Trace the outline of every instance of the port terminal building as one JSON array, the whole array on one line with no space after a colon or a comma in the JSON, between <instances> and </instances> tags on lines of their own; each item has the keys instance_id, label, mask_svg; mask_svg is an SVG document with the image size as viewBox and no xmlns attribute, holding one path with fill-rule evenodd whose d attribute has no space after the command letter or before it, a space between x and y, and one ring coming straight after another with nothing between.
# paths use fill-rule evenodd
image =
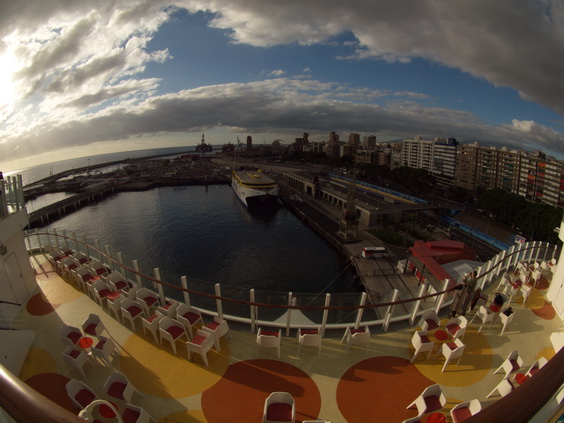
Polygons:
<instances>
[{"instance_id":1,"label":"port terminal building","mask_svg":"<svg viewBox=\"0 0 564 423\"><path fill-rule=\"evenodd\" d=\"M283 172L283 180L286 185L297 191L302 195L310 196L328 203L341 210L347 206L349 185L355 183L355 196L356 202L355 209L359 224L369 227L377 225L385 217L394 221L400 221L403 214L407 213L434 210L439 210L439 206L430 204L426 201L391 189L360 181L354 181L350 178L335 174L328 174L322 175L307 171L302 172Z\"/></svg>"}]
</instances>

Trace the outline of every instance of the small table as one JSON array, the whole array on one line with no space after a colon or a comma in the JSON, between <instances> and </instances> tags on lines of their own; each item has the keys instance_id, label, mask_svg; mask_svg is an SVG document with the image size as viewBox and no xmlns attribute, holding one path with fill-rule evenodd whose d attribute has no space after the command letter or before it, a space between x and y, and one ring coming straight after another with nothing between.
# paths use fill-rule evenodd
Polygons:
<instances>
[{"instance_id":1,"label":"small table","mask_svg":"<svg viewBox=\"0 0 564 423\"><path fill-rule=\"evenodd\" d=\"M499 306L496 304L491 304L489 308L491 312L496 313L498 313L500 310L500 306Z\"/></svg>"},{"instance_id":2,"label":"small table","mask_svg":"<svg viewBox=\"0 0 564 423\"><path fill-rule=\"evenodd\" d=\"M78 345L82 348L86 350L90 349L92 347L93 343L94 342L92 338L88 337L83 337L78 341Z\"/></svg>"},{"instance_id":3,"label":"small table","mask_svg":"<svg viewBox=\"0 0 564 423\"><path fill-rule=\"evenodd\" d=\"M441 329L439 329L435 331L433 335L436 340L438 341L438 345L439 347L437 352L434 358L438 358L441 354L441 352L442 344L448 341L449 337L448 333Z\"/></svg>"},{"instance_id":4,"label":"small table","mask_svg":"<svg viewBox=\"0 0 564 423\"><path fill-rule=\"evenodd\" d=\"M439 329L435 331L433 335L437 341L442 342L446 341L449 337L447 332L441 329Z\"/></svg>"},{"instance_id":5,"label":"small table","mask_svg":"<svg viewBox=\"0 0 564 423\"><path fill-rule=\"evenodd\" d=\"M516 381L518 385L521 385L529 379L530 378L526 375L522 373L517 373L515 377L515 381Z\"/></svg>"},{"instance_id":6,"label":"small table","mask_svg":"<svg viewBox=\"0 0 564 423\"><path fill-rule=\"evenodd\" d=\"M439 412L435 412L428 415L425 421L427 423L446 423L447 421L446 416L443 414Z\"/></svg>"}]
</instances>

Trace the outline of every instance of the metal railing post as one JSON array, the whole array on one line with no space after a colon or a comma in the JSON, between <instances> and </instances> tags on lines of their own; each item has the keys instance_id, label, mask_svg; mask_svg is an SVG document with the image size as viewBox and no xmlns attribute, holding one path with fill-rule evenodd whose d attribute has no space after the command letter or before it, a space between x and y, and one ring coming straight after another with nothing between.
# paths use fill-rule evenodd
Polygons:
<instances>
[{"instance_id":1,"label":"metal railing post","mask_svg":"<svg viewBox=\"0 0 564 423\"><path fill-rule=\"evenodd\" d=\"M190 307L191 305L190 300L190 296L189 292L185 291L183 291L183 295L185 304ZM181 285L185 290L188 289L187 278L186 276L182 276L181 279Z\"/></svg>"},{"instance_id":2,"label":"metal railing post","mask_svg":"<svg viewBox=\"0 0 564 423\"><path fill-rule=\"evenodd\" d=\"M250 315L251 331L254 332L256 331L256 324L257 306L255 305L251 305L250 308ZM256 289L252 288L249 293L250 301L251 303L255 303L255 290Z\"/></svg>"},{"instance_id":3,"label":"metal railing post","mask_svg":"<svg viewBox=\"0 0 564 423\"><path fill-rule=\"evenodd\" d=\"M220 298L217 298L216 301L216 306L219 318L223 318L222 302ZM220 283L216 283L214 286L215 290L215 294L217 297L221 297L221 290Z\"/></svg>"},{"instance_id":4,"label":"metal railing post","mask_svg":"<svg viewBox=\"0 0 564 423\"><path fill-rule=\"evenodd\" d=\"M143 285L142 284L141 276L138 274L140 273L139 268L138 262L137 260L133 260L132 263L134 269L136 273L135 276L137 284L137 285L140 289Z\"/></svg>"},{"instance_id":5,"label":"metal railing post","mask_svg":"<svg viewBox=\"0 0 564 423\"><path fill-rule=\"evenodd\" d=\"M321 328L321 336L323 337L325 332L325 328L327 323L329 309L324 309L323 312ZM330 305L331 298L331 294L330 293L326 293L325 298L325 302L324 306L327 307Z\"/></svg>"},{"instance_id":6,"label":"metal railing post","mask_svg":"<svg viewBox=\"0 0 564 423\"><path fill-rule=\"evenodd\" d=\"M159 296L161 305L165 305L166 304L166 300L164 292L163 285L160 283L153 282L153 286L157 285L156 286L157 291ZM154 271L153 269L155 279L161 281L160 269L158 268L154 268Z\"/></svg>"},{"instance_id":7,"label":"metal railing post","mask_svg":"<svg viewBox=\"0 0 564 423\"><path fill-rule=\"evenodd\" d=\"M388 330L391 319L395 306L396 305L389 305L386 312L384 317L384 321L382 325L382 329L383 331L387 331ZM398 296L399 296L399 290L395 289L394 289L391 294L390 302L394 302L396 301Z\"/></svg>"},{"instance_id":8,"label":"metal railing post","mask_svg":"<svg viewBox=\"0 0 564 423\"><path fill-rule=\"evenodd\" d=\"M360 327L360 322L361 324L364 308L360 307L357 311L357 315L355 320L355 324L354 328L357 329ZM363 291L361 295L360 304L358 305L362 306L366 304L367 297L367 293Z\"/></svg>"},{"instance_id":9,"label":"metal railing post","mask_svg":"<svg viewBox=\"0 0 564 423\"><path fill-rule=\"evenodd\" d=\"M292 309L287 309L286 330L286 336L289 336L290 331L291 319ZM294 305L296 304L295 299L292 292L288 292L288 305Z\"/></svg>"},{"instance_id":10,"label":"metal railing post","mask_svg":"<svg viewBox=\"0 0 564 423\"><path fill-rule=\"evenodd\" d=\"M410 325L414 325L421 302L420 298L419 300L413 302L412 309L410 315L409 323ZM418 290L418 294L417 294L419 298L423 296L425 291L426 287L425 285L420 285Z\"/></svg>"},{"instance_id":11,"label":"metal railing post","mask_svg":"<svg viewBox=\"0 0 564 423\"><path fill-rule=\"evenodd\" d=\"M106 254L109 258L112 258L111 250L109 245L107 243L105 246L105 250ZM114 260L109 260L108 266L109 265L111 270L114 271L115 269L115 265L113 261Z\"/></svg>"},{"instance_id":12,"label":"metal railing post","mask_svg":"<svg viewBox=\"0 0 564 423\"><path fill-rule=\"evenodd\" d=\"M445 293L441 294L437 298L435 306L435 312L438 314L440 311L441 306L444 300L445 294ZM443 279L441 287L441 291L445 291L446 290L449 283L449 279Z\"/></svg>"},{"instance_id":13,"label":"metal railing post","mask_svg":"<svg viewBox=\"0 0 564 423\"><path fill-rule=\"evenodd\" d=\"M89 259L90 257L90 252L89 247L87 242L86 237L87 236L83 235L83 243L85 247L85 254Z\"/></svg>"}]
</instances>

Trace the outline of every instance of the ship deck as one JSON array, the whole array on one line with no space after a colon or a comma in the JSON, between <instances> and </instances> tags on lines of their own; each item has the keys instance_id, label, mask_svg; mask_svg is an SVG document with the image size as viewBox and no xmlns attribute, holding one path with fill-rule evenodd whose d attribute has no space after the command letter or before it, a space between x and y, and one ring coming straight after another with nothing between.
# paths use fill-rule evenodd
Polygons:
<instances>
[{"instance_id":1,"label":"ship deck","mask_svg":"<svg viewBox=\"0 0 564 423\"><path fill-rule=\"evenodd\" d=\"M267 176L261 172L255 171L238 171L237 176L243 184L251 186L256 186L258 187L263 186L267 186L272 185L277 183L273 179Z\"/></svg>"},{"instance_id":2,"label":"ship deck","mask_svg":"<svg viewBox=\"0 0 564 423\"><path fill-rule=\"evenodd\" d=\"M518 350L524 362L523 372L540 357L551 358L556 354L549 336L560 329L561 322L544 296L550 280L543 277L524 305L518 300L510 304L515 313L514 320L502 336L500 321L485 326L479 333L477 320L470 325L463 339L466 349L459 363L455 360L442 372L444 357L435 351L429 360L424 352L410 365L414 350L410 341L415 328L393 323L387 333L374 326L369 346L352 346L349 354L341 340L342 332L326 332L320 355L316 348L303 347L298 358L295 333L283 337L280 360L273 349L256 349L255 334L247 327L231 323L231 337L221 337L221 351L212 350L208 353L209 367L205 366L198 354L189 360L183 342L177 342L178 354L174 355L169 344L159 345L150 333L144 334L139 322L135 332L111 316L75 285L54 272L44 255L31 257L40 291L30 298L21 313L27 327L37 335L18 372L19 378L44 395L75 413L79 411L66 394L65 385L71 378L82 380L102 398L109 399L104 393L103 385L113 369L124 373L142 395L133 397L133 403L145 409L160 423L189 422L261 422L266 396L275 391L289 392L296 401L296 421L322 419L331 422L401 422L417 415L416 408L406 408L427 386L439 383L447 399L443 412L451 423L449 410L460 402L477 398L485 408L500 398L499 394L486 398L504 376L494 372L511 351ZM64 348L59 332L62 322L79 328L90 313L99 315L107 329L103 335L111 338L120 349L109 366L98 361L85 367L86 379L76 370L68 367L62 356ZM207 323L212 316L203 316Z\"/></svg>"}]
</instances>

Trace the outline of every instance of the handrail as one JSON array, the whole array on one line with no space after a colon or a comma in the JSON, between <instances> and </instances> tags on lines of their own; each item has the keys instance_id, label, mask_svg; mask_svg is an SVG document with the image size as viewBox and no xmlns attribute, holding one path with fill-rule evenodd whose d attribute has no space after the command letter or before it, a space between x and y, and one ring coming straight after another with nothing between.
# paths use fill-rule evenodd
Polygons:
<instances>
[{"instance_id":1,"label":"handrail","mask_svg":"<svg viewBox=\"0 0 564 423\"><path fill-rule=\"evenodd\" d=\"M80 244L104 257L110 263L115 264L122 268L126 271L143 278L149 281L175 290L184 292L205 298L256 307L273 308L287 310L338 310L343 311L365 309L373 309L381 307L386 307L404 304L436 297L453 291L454 287L448 289L423 296L383 303L371 303L351 305L343 305L337 306L325 305L321 306L311 305L307 306L303 305L279 304L262 303L246 300L220 296L203 292L169 283L142 273L135 269L130 267L108 255L104 252L92 246L72 237L63 234L44 232L35 232L33 235L57 236L71 242ZM534 246L527 246L508 255L494 267L477 276L478 280L485 277L498 269L504 263L516 255L522 254L539 247Z\"/></svg>"},{"instance_id":2,"label":"handrail","mask_svg":"<svg viewBox=\"0 0 564 423\"><path fill-rule=\"evenodd\" d=\"M84 423L85 421L66 409L36 391L24 382L19 379L1 365L0 366L0 405L17 423Z\"/></svg>"},{"instance_id":3,"label":"handrail","mask_svg":"<svg viewBox=\"0 0 564 423\"><path fill-rule=\"evenodd\" d=\"M166 282L142 273L122 263L100 250L74 238L65 235L43 232L37 232L32 235L57 236L82 245L104 257L107 261L118 265L126 271L143 278L154 283L160 284L169 288L207 298L245 305L269 308L305 310L352 310L378 308L409 303L439 296L454 290L454 287L445 290L422 296L391 302L353 305L331 306L312 306L264 303L226 297L205 293Z\"/></svg>"},{"instance_id":4,"label":"handrail","mask_svg":"<svg viewBox=\"0 0 564 423\"><path fill-rule=\"evenodd\" d=\"M524 423L529 422L552 397L557 390L561 387L564 380L564 348L563 348L551 359L532 377L505 397L501 398L494 403L477 414L464 421L468 423L484 423L499 422Z\"/></svg>"}]
</instances>

